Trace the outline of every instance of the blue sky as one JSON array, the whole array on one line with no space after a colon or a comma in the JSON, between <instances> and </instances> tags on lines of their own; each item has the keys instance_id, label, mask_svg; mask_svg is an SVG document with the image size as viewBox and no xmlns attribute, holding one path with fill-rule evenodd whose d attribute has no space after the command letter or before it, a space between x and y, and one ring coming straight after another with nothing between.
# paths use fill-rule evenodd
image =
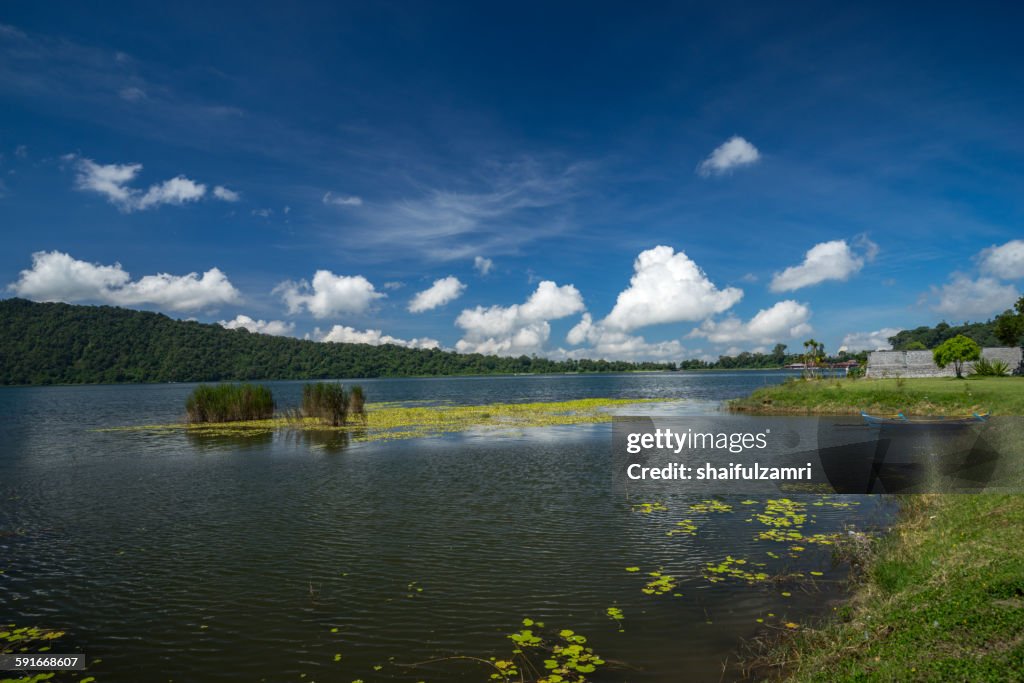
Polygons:
<instances>
[{"instance_id":1,"label":"blue sky","mask_svg":"<svg viewBox=\"0 0 1024 683\"><path fill-rule=\"evenodd\" d=\"M595 3L304 3L301 8L208 2L122 5L10 2L0 7L0 281L4 296L119 305L313 339L401 343L471 351L638 359L704 357L784 343L795 349L812 334L828 347L876 348L894 330L938 321L984 320L1010 306L1024 285L1024 51L1018 33L1024 13L1004 3L914 6L737 3L616 5Z\"/></svg>"}]
</instances>

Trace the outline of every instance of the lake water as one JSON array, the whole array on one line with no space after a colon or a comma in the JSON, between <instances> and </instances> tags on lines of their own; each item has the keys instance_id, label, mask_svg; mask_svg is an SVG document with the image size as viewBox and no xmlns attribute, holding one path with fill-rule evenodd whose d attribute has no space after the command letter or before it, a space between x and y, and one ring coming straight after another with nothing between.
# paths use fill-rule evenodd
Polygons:
<instances>
[{"instance_id":1,"label":"lake water","mask_svg":"<svg viewBox=\"0 0 1024 683\"><path fill-rule=\"evenodd\" d=\"M692 512L693 499L664 499L668 510L642 514L612 490L610 424L473 432L401 441L358 443L336 450L289 433L251 441L197 439L180 433L98 432L97 427L180 422L190 385L0 388L0 623L57 628L67 632L53 652L86 652L97 681L486 681L494 670L469 658L509 658L512 634L526 617L583 634L608 664L590 677L593 681L718 681L742 640L828 610L846 570L833 564L828 547L811 546L791 559L784 544L760 540L741 499L723 499L735 508L732 513ZM472 404L605 397L687 399L680 403L644 405L642 414L699 414L717 410L721 401L784 378L780 372L745 372L362 380L370 401L422 401ZM828 498L856 505L812 507L815 534L885 524L893 510L874 496ZM822 572L812 584L708 582L702 569L729 556L767 563L766 571ZM678 587L658 596L641 591L657 569L676 578ZM279 405L297 404L302 383L270 383ZM666 535L683 518L695 521L698 535ZM625 614L621 632L606 610L614 605Z\"/></svg>"}]
</instances>

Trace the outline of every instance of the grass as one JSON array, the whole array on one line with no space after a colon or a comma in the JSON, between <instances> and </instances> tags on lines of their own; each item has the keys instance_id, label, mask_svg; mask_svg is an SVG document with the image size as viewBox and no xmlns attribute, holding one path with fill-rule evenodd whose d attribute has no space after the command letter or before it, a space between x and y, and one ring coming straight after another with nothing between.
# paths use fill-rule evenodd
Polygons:
<instances>
[{"instance_id":1,"label":"grass","mask_svg":"<svg viewBox=\"0 0 1024 683\"><path fill-rule=\"evenodd\" d=\"M773 677L795 682L826 681L1003 681L1024 679L1024 495L935 495L907 497L901 519L889 533L866 545L861 558L864 569L851 603L837 608L835 617L819 627L801 629L783 637L753 660L752 673L757 677Z\"/></svg>"},{"instance_id":2,"label":"grass","mask_svg":"<svg viewBox=\"0 0 1024 683\"><path fill-rule=\"evenodd\" d=\"M350 414L366 421L364 392L360 386L355 386L349 391L340 383L321 383L308 383L303 387L302 404L301 410L304 417L316 419L325 424L335 427L345 425Z\"/></svg>"},{"instance_id":3,"label":"grass","mask_svg":"<svg viewBox=\"0 0 1024 683\"><path fill-rule=\"evenodd\" d=\"M272 417L275 407L271 391L263 385L246 384L199 385L186 400L186 412L190 423L220 423L264 419Z\"/></svg>"},{"instance_id":4,"label":"grass","mask_svg":"<svg viewBox=\"0 0 1024 683\"><path fill-rule=\"evenodd\" d=\"M478 429L508 429L607 422L615 416L608 408L655 402L666 403L666 399L626 399L592 398L568 401L527 403L499 403L469 406L450 405L420 406L398 405L391 403L367 404L365 422L338 426L325 425L316 417L289 418L285 416L263 419L217 423L148 425L105 429L100 431L149 431L158 432L186 430L196 435L227 436L263 435L277 430L342 431L349 433L354 441L372 441L390 439L405 439Z\"/></svg>"},{"instance_id":5,"label":"grass","mask_svg":"<svg viewBox=\"0 0 1024 683\"><path fill-rule=\"evenodd\" d=\"M730 410L763 414L857 414L861 411L884 413L902 412L917 415L968 415L973 412L989 412L994 415L1024 415L1024 379L1013 377L974 377L963 379L943 378L882 379L848 379L796 380L756 390L750 396L730 402Z\"/></svg>"}]
</instances>

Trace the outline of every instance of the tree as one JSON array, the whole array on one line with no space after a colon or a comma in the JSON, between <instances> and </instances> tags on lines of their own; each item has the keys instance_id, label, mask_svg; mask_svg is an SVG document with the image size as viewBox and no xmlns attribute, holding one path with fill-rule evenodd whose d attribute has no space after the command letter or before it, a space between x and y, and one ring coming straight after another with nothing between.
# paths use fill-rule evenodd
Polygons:
<instances>
[{"instance_id":1,"label":"tree","mask_svg":"<svg viewBox=\"0 0 1024 683\"><path fill-rule=\"evenodd\" d=\"M927 348L923 342L915 340L907 344L903 349L909 351L912 350L927 350Z\"/></svg>"},{"instance_id":2,"label":"tree","mask_svg":"<svg viewBox=\"0 0 1024 683\"><path fill-rule=\"evenodd\" d=\"M973 340L962 335L958 335L944 342L933 351L933 358L938 367L943 368L953 362L957 378L963 378L962 371L964 362L977 360L981 354L981 347Z\"/></svg>"},{"instance_id":3,"label":"tree","mask_svg":"<svg viewBox=\"0 0 1024 683\"><path fill-rule=\"evenodd\" d=\"M1001 343L1011 346L1016 346L1021 344L1024 333L1024 295L1017 300L1015 307L1015 311L1006 311L996 319L995 330L995 334Z\"/></svg>"},{"instance_id":4,"label":"tree","mask_svg":"<svg viewBox=\"0 0 1024 683\"><path fill-rule=\"evenodd\" d=\"M805 353L804 355L805 373L812 377L815 376L815 368L819 367L825 360L824 344L816 341L812 338L804 342Z\"/></svg>"}]
</instances>

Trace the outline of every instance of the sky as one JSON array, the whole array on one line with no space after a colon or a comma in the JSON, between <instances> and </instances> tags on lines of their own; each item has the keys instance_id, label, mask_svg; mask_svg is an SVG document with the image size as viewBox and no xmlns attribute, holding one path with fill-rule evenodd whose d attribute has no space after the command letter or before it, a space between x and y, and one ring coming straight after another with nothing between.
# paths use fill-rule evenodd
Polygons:
<instances>
[{"instance_id":1,"label":"sky","mask_svg":"<svg viewBox=\"0 0 1024 683\"><path fill-rule=\"evenodd\" d=\"M15 0L0 6L0 297L116 305L273 334L510 355L670 361L770 349L779 342L798 352L812 335L831 351L882 348L898 329L989 318L1012 306L1024 286L1024 50L1019 34L1024 9L1007 3L942 4L828 3L301 3L40 3Z\"/></svg>"}]
</instances>

